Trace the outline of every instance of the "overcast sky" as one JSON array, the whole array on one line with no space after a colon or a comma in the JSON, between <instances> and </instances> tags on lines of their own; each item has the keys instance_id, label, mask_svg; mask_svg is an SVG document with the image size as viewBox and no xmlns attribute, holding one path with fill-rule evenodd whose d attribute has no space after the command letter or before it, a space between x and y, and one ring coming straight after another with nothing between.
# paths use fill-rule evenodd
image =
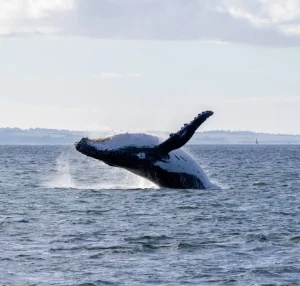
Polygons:
<instances>
[{"instance_id":1,"label":"overcast sky","mask_svg":"<svg viewBox=\"0 0 300 286\"><path fill-rule=\"evenodd\" d=\"M0 127L38 127L83 130L161 130L175 131L203 110L210 109L216 113L203 126L202 130L245 130L274 133L289 133L300 134L300 0L50 0L0 0Z\"/></svg>"}]
</instances>

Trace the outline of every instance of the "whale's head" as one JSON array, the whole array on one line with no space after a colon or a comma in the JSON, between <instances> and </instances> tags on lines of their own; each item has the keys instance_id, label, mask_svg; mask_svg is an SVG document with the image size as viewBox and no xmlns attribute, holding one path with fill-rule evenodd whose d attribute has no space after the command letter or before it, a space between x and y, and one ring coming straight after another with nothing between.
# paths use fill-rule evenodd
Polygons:
<instances>
[{"instance_id":1,"label":"whale's head","mask_svg":"<svg viewBox=\"0 0 300 286\"><path fill-rule=\"evenodd\" d=\"M99 160L109 165L123 167L128 167L128 163L130 166L136 162L141 163L147 159L144 151L146 150L148 154L152 154L151 149L156 146L159 142L159 138L157 137L145 134L130 134L126 133L104 138L96 139L82 138L79 142L75 143L76 150L85 155Z\"/></svg>"},{"instance_id":2,"label":"whale's head","mask_svg":"<svg viewBox=\"0 0 300 286\"><path fill-rule=\"evenodd\" d=\"M97 148L96 141L88 138L82 138L80 141L75 143L75 147L77 151L87 156L95 158L99 157L104 158L104 152L102 152Z\"/></svg>"}]
</instances>

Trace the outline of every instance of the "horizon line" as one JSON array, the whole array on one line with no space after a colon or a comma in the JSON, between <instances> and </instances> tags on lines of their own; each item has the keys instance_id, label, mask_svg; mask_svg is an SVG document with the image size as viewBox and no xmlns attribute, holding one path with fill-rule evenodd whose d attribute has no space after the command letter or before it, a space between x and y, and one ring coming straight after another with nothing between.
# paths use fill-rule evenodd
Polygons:
<instances>
[{"instance_id":1,"label":"horizon line","mask_svg":"<svg viewBox=\"0 0 300 286\"><path fill-rule=\"evenodd\" d=\"M22 131L41 130L57 131L78 132L83 132L81 133L88 132L104 132L108 133L111 132L120 131L120 133L126 132L130 133L139 132L148 133L146 132L153 133L170 133L171 131L148 130L136 129L129 130L121 129L113 129L107 130L109 129L95 130L76 130L60 128L55 128L33 127L26 128L16 127L0 127L0 131L2 129L17 129ZM280 133L268 132L256 131L244 130L216 129L213 129L209 130L201 130L194 132L197 133L209 133L216 132L237 133L248 133L259 134L278 135L300 136L300 133Z\"/></svg>"}]
</instances>

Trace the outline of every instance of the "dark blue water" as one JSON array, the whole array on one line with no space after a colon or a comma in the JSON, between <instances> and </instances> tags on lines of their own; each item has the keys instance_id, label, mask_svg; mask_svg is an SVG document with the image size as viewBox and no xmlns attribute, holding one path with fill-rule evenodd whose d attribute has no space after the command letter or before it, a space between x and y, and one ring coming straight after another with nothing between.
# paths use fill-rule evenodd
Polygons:
<instances>
[{"instance_id":1,"label":"dark blue water","mask_svg":"<svg viewBox=\"0 0 300 286\"><path fill-rule=\"evenodd\" d=\"M300 285L300 146L259 146L192 146L188 148L213 182L221 186L223 190L181 190L159 189L141 179L124 171L107 166L76 152L73 147L27 146L0 146L0 285L7 285L296 285Z\"/></svg>"}]
</instances>

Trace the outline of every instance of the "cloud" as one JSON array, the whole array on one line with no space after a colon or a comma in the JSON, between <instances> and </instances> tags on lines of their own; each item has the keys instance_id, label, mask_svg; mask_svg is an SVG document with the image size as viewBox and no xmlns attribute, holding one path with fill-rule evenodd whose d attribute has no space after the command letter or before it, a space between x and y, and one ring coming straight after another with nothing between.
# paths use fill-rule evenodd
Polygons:
<instances>
[{"instance_id":1,"label":"cloud","mask_svg":"<svg viewBox=\"0 0 300 286\"><path fill-rule=\"evenodd\" d=\"M286 34L293 35L293 34L298 35L300 35L300 24L286 24L284 25L280 25L279 27L282 31L283 32Z\"/></svg>"},{"instance_id":2,"label":"cloud","mask_svg":"<svg viewBox=\"0 0 300 286\"><path fill-rule=\"evenodd\" d=\"M244 98L238 97L233 97L225 99L221 101L222 105L224 103L241 103L245 104L252 103L263 103L270 104L274 103L285 104L294 103L296 104L300 103L300 97L298 96L286 95L283 94L279 95L271 96L257 97L248 97Z\"/></svg>"},{"instance_id":3,"label":"cloud","mask_svg":"<svg viewBox=\"0 0 300 286\"><path fill-rule=\"evenodd\" d=\"M300 4L299 0L261 0L251 1L227 0L223 0L222 5L219 6L218 9L221 13L226 13L230 15L234 18L243 20L261 29L272 29L280 33L281 32L288 36L292 36L296 34L300 34Z\"/></svg>"},{"instance_id":4,"label":"cloud","mask_svg":"<svg viewBox=\"0 0 300 286\"><path fill-rule=\"evenodd\" d=\"M106 79L118 79L122 77L122 75L118 73L108 72L104 72L106 73L101 73L94 76L95 78Z\"/></svg>"},{"instance_id":5,"label":"cloud","mask_svg":"<svg viewBox=\"0 0 300 286\"><path fill-rule=\"evenodd\" d=\"M300 2L296 0L153 0L24 0L0 0L0 35L4 36L31 35L38 34L75 36L110 39L174 40L199 40L214 43L224 42L274 46L300 46Z\"/></svg>"},{"instance_id":6,"label":"cloud","mask_svg":"<svg viewBox=\"0 0 300 286\"><path fill-rule=\"evenodd\" d=\"M40 34L55 34L64 29L64 28L59 25L58 20L53 19L59 15L64 16L75 7L75 2L72 0L21 0L0 0L0 35L27 35L39 33Z\"/></svg>"},{"instance_id":7,"label":"cloud","mask_svg":"<svg viewBox=\"0 0 300 286\"><path fill-rule=\"evenodd\" d=\"M37 77L32 76L28 76L26 79L26 81L31 83L37 80Z\"/></svg>"},{"instance_id":8,"label":"cloud","mask_svg":"<svg viewBox=\"0 0 300 286\"><path fill-rule=\"evenodd\" d=\"M137 78L141 77L141 74L137 73L130 73L126 74L126 77L133 78Z\"/></svg>"},{"instance_id":9,"label":"cloud","mask_svg":"<svg viewBox=\"0 0 300 286\"><path fill-rule=\"evenodd\" d=\"M138 73L130 73L124 74L113 72L102 72L104 73L97 74L93 76L94 78L105 79L112 79L129 78L138 78L142 75Z\"/></svg>"}]
</instances>

